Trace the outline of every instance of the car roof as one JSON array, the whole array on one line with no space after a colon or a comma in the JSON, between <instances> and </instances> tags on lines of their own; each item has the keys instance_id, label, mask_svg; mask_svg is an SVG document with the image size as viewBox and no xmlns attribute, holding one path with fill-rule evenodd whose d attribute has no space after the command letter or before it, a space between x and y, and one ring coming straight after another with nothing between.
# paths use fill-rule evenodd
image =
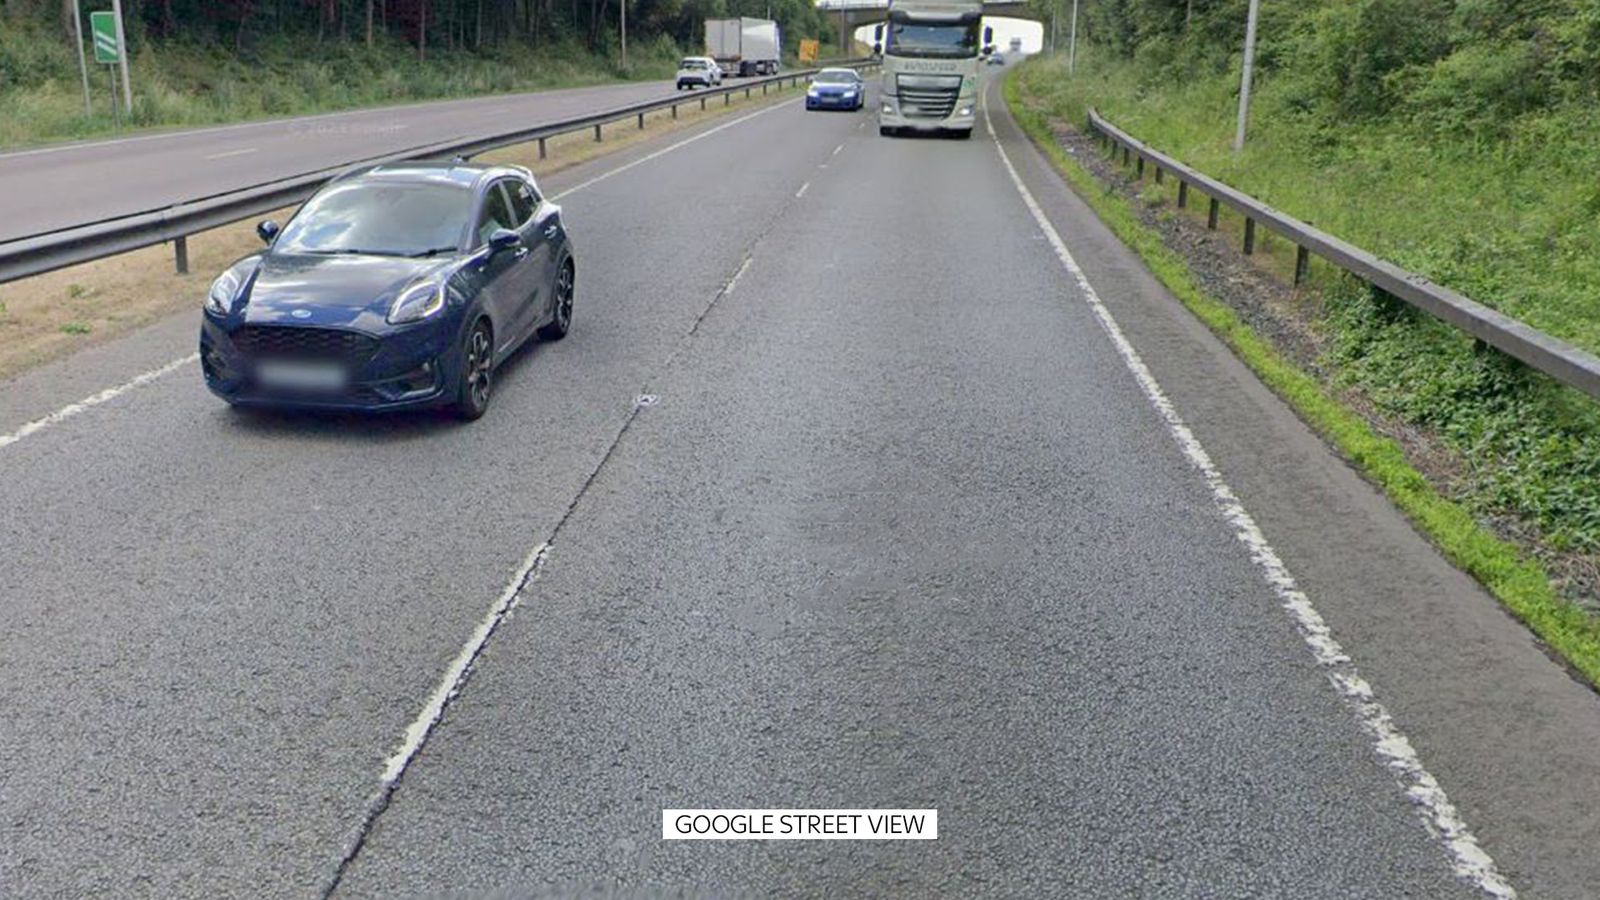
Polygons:
<instances>
[{"instance_id":1,"label":"car roof","mask_svg":"<svg viewBox=\"0 0 1600 900\"><path fill-rule=\"evenodd\" d=\"M840 74L840 73L859 76L859 72L855 69L843 67L830 67L821 69L817 73L818 75L827 74Z\"/></svg>"},{"instance_id":2,"label":"car roof","mask_svg":"<svg viewBox=\"0 0 1600 900\"><path fill-rule=\"evenodd\" d=\"M461 159L449 160L425 160L405 161L358 167L347 171L338 176L334 181L365 180L379 180L393 182L437 182L450 183L470 188L485 180L498 177L515 175L534 180L531 171L519 166L479 163Z\"/></svg>"}]
</instances>

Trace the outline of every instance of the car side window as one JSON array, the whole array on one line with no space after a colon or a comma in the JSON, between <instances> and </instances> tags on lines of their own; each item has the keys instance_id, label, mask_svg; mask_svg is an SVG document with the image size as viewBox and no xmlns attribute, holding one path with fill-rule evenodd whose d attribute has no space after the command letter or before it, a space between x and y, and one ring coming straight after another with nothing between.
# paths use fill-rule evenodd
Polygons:
<instances>
[{"instance_id":1,"label":"car side window","mask_svg":"<svg viewBox=\"0 0 1600 900\"><path fill-rule=\"evenodd\" d=\"M485 243L494 231L501 228L516 229L518 225L505 195L504 182L496 182L490 186L485 196L477 227L477 237L480 244Z\"/></svg>"},{"instance_id":2,"label":"car side window","mask_svg":"<svg viewBox=\"0 0 1600 900\"><path fill-rule=\"evenodd\" d=\"M532 217L538 202L538 198L528 183L520 179L514 179L505 182L509 195L513 214L518 224L519 228L527 224Z\"/></svg>"}]
</instances>

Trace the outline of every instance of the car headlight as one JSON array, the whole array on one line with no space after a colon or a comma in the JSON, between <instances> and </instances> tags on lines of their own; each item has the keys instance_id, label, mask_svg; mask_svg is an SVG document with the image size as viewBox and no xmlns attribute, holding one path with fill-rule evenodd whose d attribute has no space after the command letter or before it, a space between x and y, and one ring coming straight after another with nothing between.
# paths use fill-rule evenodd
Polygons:
<instances>
[{"instance_id":1,"label":"car headlight","mask_svg":"<svg viewBox=\"0 0 1600 900\"><path fill-rule=\"evenodd\" d=\"M445 306L446 292L446 284L442 281L428 281L408 288L399 295L392 306L387 318L390 324L402 324L420 321L436 314Z\"/></svg>"},{"instance_id":2,"label":"car headlight","mask_svg":"<svg viewBox=\"0 0 1600 900\"><path fill-rule=\"evenodd\" d=\"M857 90L853 88L849 88L843 92L843 96L848 97L853 97L857 95Z\"/></svg>"},{"instance_id":3,"label":"car headlight","mask_svg":"<svg viewBox=\"0 0 1600 900\"><path fill-rule=\"evenodd\" d=\"M228 316L239 293L242 281L237 268L230 268L217 278L212 285L205 301L206 311L218 316Z\"/></svg>"}]
</instances>

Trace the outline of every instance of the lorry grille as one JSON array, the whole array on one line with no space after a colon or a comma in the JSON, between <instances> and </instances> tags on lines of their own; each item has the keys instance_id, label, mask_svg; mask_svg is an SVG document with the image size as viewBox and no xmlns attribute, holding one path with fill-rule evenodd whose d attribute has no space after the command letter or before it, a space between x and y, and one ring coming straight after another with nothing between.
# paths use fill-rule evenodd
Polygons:
<instances>
[{"instance_id":1,"label":"lorry grille","mask_svg":"<svg viewBox=\"0 0 1600 900\"><path fill-rule=\"evenodd\" d=\"M961 76L916 76L900 75L898 79L898 95L901 114L909 118L946 118L952 113L958 100L961 84Z\"/></svg>"}]
</instances>

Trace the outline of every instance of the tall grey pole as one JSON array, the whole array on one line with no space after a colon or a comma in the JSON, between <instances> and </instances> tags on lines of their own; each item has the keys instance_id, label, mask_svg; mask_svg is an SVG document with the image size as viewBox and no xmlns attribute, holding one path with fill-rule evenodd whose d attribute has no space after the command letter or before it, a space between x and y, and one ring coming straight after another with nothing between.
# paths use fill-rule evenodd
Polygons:
<instances>
[{"instance_id":1,"label":"tall grey pole","mask_svg":"<svg viewBox=\"0 0 1600 900\"><path fill-rule=\"evenodd\" d=\"M627 0L621 0L620 7L621 52L621 60L623 69L627 69L627 46L626 39L627 35L626 20L626 16Z\"/></svg>"},{"instance_id":2,"label":"tall grey pole","mask_svg":"<svg viewBox=\"0 0 1600 900\"><path fill-rule=\"evenodd\" d=\"M1069 75L1075 72L1076 41L1078 18L1079 4L1078 0L1073 0L1072 14L1071 19L1069 42Z\"/></svg>"},{"instance_id":3,"label":"tall grey pole","mask_svg":"<svg viewBox=\"0 0 1600 900\"><path fill-rule=\"evenodd\" d=\"M116 21L116 34L119 46L119 50L123 96L125 112L131 116L131 92L126 39L121 0L113 0L113 10Z\"/></svg>"},{"instance_id":4,"label":"tall grey pole","mask_svg":"<svg viewBox=\"0 0 1600 900\"><path fill-rule=\"evenodd\" d=\"M72 7L74 35L76 42L86 110L86 117L92 117L92 104L84 45L82 40L81 25L81 15L78 0L73 0Z\"/></svg>"},{"instance_id":5,"label":"tall grey pole","mask_svg":"<svg viewBox=\"0 0 1600 900\"><path fill-rule=\"evenodd\" d=\"M1235 152L1242 151L1245 144L1253 70L1259 8L1259 0L1250 0L1239 105L1237 128L1234 143Z\"/></svg>"},{"instance_id":6,"label":"tall grey pole","mask_svg":"<svg viewBox=\"0 0 1600 900\"><path fill-rule=\"evenodd\" d=\"M1052 54L1056 51L1057 41L1057 8L1059 0L1052 0L1050 27L1049 50Z\"/></svg>"}]
</instances>

